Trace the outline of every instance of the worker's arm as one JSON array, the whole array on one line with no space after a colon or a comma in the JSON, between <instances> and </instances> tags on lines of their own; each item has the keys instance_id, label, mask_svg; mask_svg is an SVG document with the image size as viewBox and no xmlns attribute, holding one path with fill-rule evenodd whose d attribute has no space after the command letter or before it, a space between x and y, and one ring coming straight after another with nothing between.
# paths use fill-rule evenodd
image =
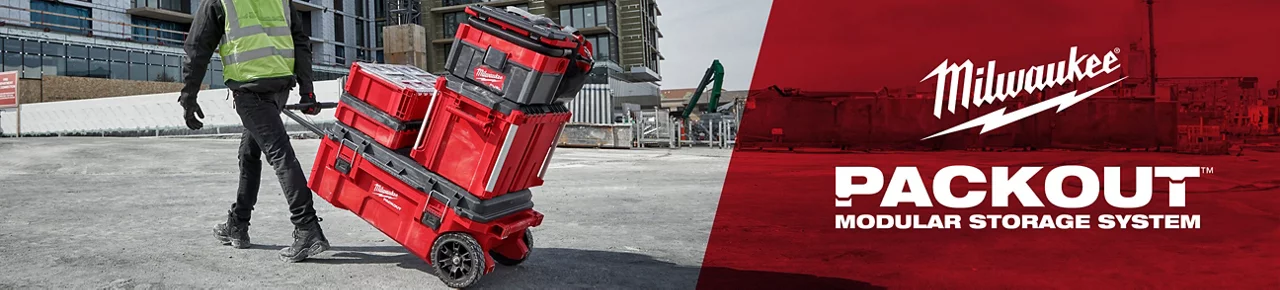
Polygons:
<instances>
[{"instance_id":1,"label":"worker's arm","mask_svg":"<svg viewBox=\"0 0 1280 290\"><path fill-rule=\"evenodd\" d=\"M184 46L186 56L183 61L183 77L184 87L181 91L183 95L195 96L199 92L212 55L216 52L217 47L224 34L224 9L219 0L202 0L191 24Z\"/></svg>"},{"instance_id":2,"label":"worker's arm","mask_svg":"<svg viewBox=\"0 0 1280 290\"><path fill-rule=\"evenodd\" d=\"M312 53L310 36L305 33L304 26L311 23L306 23L298 12L290 5L292 12L292 20L291 27L294 45L295 63L294 71L298 83L299 93L303 95L309 95L314 93L313 82Z\"/></svg>"}]
</instances>

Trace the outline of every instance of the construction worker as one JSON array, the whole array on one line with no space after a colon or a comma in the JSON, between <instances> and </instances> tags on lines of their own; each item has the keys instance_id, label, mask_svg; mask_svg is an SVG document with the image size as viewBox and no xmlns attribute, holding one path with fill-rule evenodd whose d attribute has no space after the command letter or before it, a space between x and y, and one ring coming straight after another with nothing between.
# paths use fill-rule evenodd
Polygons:
<instances>
[{"instance_id":1,"label":"construction worker","mask_svg":"<svg viewBox=\"0 0 1280 290\"><path fill-rule=\"evenodd\" d=\"M329 245L320 227L313 205L312 194L280 116L292 86L298 85L302 104L315 104L309 37L303 30L304 21L287 0L202 0L192 23L184 46L187 56L184 60L183 69L185 86L179 98L188 127L193 130L201 129L204 116L196 98L212 54L217 50L223 63L225 83L232 94L234 106L245 128L239 151L240 176L237 198L228 214L227 222L216 226L214 230L218 240L235 248L248 248L250 244L248 229L251 212L257 201L263 153L275 171L290 208L294 241L291 246L280 251L281 260L297 262L327 250ZM303 111L312 115L319 113L318 106Z\"/></svg>"}]
</instances>

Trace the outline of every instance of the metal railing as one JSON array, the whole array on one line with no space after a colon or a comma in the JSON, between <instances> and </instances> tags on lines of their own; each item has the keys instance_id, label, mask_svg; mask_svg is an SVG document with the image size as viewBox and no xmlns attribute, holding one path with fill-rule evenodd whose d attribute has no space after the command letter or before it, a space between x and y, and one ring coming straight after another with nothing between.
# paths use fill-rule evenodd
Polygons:
<instances>
[{"instance_id":1,"label":"metal railing","mask_svg":"<svg viewBox=\"0 0 1280 290\"><path fill-rule=\"evenodd\" d=\"M679 124L674 117L670 117L670 111L662 109L654 109L651 111L634 111L633 132L638 147L649 147L653 146L664 147L676 147L678 144Z\"/></svg>"}]
</instances>

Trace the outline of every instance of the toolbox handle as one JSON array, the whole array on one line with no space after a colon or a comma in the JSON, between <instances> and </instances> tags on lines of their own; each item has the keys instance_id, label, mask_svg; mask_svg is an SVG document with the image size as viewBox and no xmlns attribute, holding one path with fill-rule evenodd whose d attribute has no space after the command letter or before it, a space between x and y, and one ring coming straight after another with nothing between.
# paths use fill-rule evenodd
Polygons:
<instances>
[{"instance_id":1,"label":"toolbox handle","mask_svg":"<svg viewBox=\"0 0 1280 290\"><path fill-rule=\"evenodd\" d=\"M463 111L455 107L446 107L447 110L462 119L470 122L477 125L482 126L487 126L490 122L475 117L470 114Z\"/></svg>"},{"instance_id":2,"label":"toolbox handle","mask_svg":"<svg viewBox=\"0 0 1280 290\"><path fill-rule=\"evenodd\" d=\"M534 51L538 53L555 57L565 57L571 54L571 51L567 49L556 49L550 48L543 44L532 40L526 37L521 36L513 32L505 30L493 24L474 18L468 18L467 22L472 26L484 32L497 36L502 39L512 42L516 44Z\"/></svg>"}]
</instances>

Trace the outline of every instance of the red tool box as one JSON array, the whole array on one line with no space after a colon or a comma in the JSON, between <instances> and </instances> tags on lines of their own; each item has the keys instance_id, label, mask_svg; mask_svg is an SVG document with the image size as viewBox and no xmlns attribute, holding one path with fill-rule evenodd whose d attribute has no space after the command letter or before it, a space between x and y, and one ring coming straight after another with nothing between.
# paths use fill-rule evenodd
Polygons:
<instances>
[{"instance_id":1,"label":"red tool box","mask_svg":"<svg viewBox=\"0 0 1280 290\"><path fill-rule=\"evenodd\" d=\"M435 76L413 66L363 63L358 62L353 64L346 80L345 92L402 121L412 121L420 119L426 114L430 100L434 92Z\"/></svg>"},{"instance_id":2,"label":"red tool box","mask_svg":"<svg viewBox=\"0 0 1280 290\"><path fill-rule=\"evenodd\" d=\"M335 111L335 118L342 123L369 135L379 143L394 150L406 148L413 146L415 142L422 124L421 120L409 122L404 122L363 102L348 94L343 94L340 98L340 102Z\"/></svg>"},{"instance_id":3,"label":"red tool box","mask_svg":"<svg viewBox=\"0 0 1280 290\"><path fill-rule=\"evenodd\" d=\"M426 120L424 137L410 154L418 163L448 179L482 199L488 199L543 184L542 174L554 150L561 130L572 115L563 104L539 105L517 105L449 75L444 82L445 88L437 88L438 95L434 110ZM472 97L465 97L456 90L466 91Z\"/></svg>"},{"instance_id":4,"label":"red tool box","mask_svg":"<svg viewBox=\"0 0 1280 290\"><path fill-rule=\"evenodd\" d=\"M495 264L518 265L528 257L532 240L528 228L540 225L544 216L532 209L531 193L527 190L509 193L496 198L482 200L419 165L411 159L379 144L370 137L342 124L334 124L318 150L308 186L319 196L337 207L350 210L408 249L412 254L428 262L435 268L440 279L451 287L466 287L494 269Z\"/></svg>"},{"instance_id":5,"label":"red tool box","mask_svg":"<svg viewBox=\"0 0 1280 290\"><path fill-rule=\"evenodd\" d=\"M563 30L544 17L530 15L533 19L520 14L486 6L470 6L465 9L471 16L466 23L459 25L446 65L449 73L481 86L499 96L520 104L549 104L554 102L572 100L581 88L592 65L591 44L572 32Z\"/></svg>"}]
</instances>

